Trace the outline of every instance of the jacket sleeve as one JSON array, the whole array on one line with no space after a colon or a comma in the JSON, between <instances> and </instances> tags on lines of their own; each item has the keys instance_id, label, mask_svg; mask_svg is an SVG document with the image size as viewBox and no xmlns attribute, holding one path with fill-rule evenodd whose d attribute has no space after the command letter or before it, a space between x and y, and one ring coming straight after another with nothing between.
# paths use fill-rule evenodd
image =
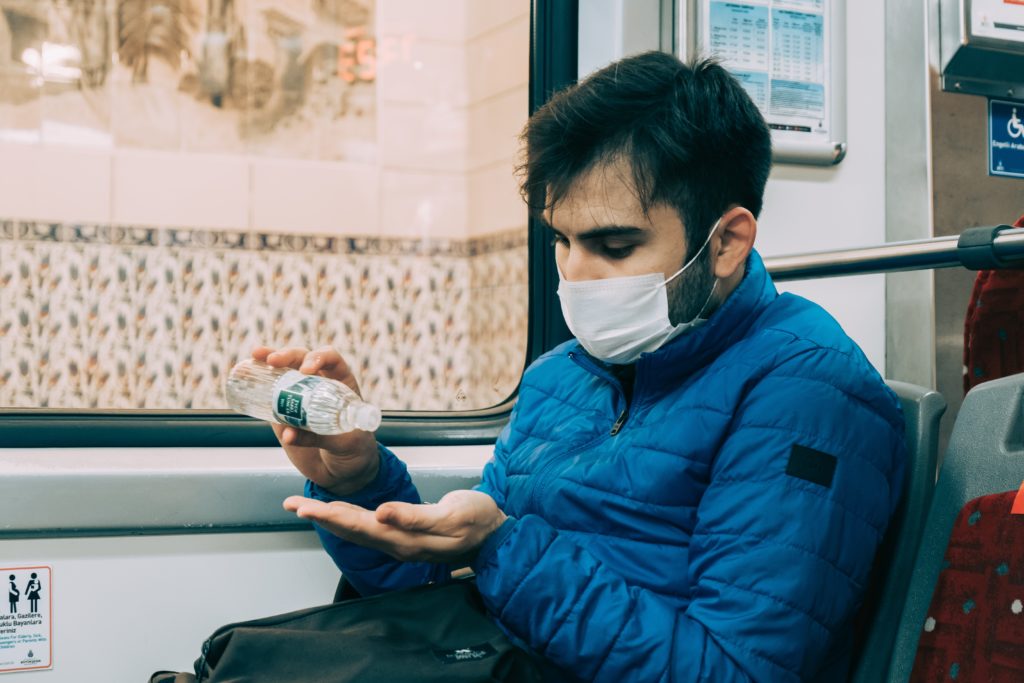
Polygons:
<instances>
[{"instance_id":1,"label":"jacket sleeve","mask_svg":"<svg viewBox=\"0 0 1024 683\"><path fill-rule=\"evenodd\" d=\"M861 600L875 552L902 489L904 446L899 406L879 380L841 390L826 381L790 376L784 363L748 390L712 463L708 485L698 507L689 549L689 567L665 567L666 572L676 571L688 600L664 596L631 584L539 515L529 515L508 522L486 542L475 563L478 585L489 609L509 631L566 673L586 681L800 681L845 664L842 644L850 639L850 623ZM501 474L500 461L491 471Z\"/></svg>"},{"instance_id":2,"label":"jacket sleeve","mask_svg":"<svg viewBox=\"0 0 1024 683\"><path fill-rule=\"evenodd\" d=\"M340 538L314 523L314 527L323 546L348 581L361 595L366 596L433 582L448 581L450 574L449 565L424 562L402 562L380 551L363 547ZM306 484L306 497L328 502L339 500L374 510L384 502L399 501L418 504L421 500L404 463L385 447L378 444L381 461L378 475L372 483L352 496L337 497L308 480Z\"/></svg>"}]
</instances>

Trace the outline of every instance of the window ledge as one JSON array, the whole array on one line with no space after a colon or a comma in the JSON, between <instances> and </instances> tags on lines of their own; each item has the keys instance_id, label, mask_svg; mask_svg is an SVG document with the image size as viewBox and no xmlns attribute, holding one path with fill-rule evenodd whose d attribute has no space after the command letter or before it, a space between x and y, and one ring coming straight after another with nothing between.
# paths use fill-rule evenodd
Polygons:
<instances>
[{"instance_id":1,"label":"window ledge","mask_svg":"<svg viewBox=\"0 0 1024 683\"><path fill-rule=\"evenodd\" d=\"M301 494L304 482L280 448L80 448L0 449L0 538L149 534L306 529L310 526L282 508L281 503L288 495ZM404 447L392 449L406 462L424 501L436 501L449 490L473 487L479 480L482 467L492 455L493 445L440 447Z\"/></svg>"}]
</instances>

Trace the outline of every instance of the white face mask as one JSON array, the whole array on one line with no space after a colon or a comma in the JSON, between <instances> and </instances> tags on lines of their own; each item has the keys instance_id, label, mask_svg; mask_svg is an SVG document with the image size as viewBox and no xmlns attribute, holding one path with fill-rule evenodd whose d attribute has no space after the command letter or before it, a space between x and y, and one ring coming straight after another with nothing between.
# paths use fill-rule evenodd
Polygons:
<instances>
[{"instance_id":1,"label":"white face mask","mask_svg":"<svg viewBox=\"0 0 1024 683\"><path fill-rule=\"evenodd\" d=\"M560 281L558 291L563 315L570 330L589 354L603 361L616 364L632 363L643 353L652 352L679 335L702 324L705 320L701 318L717 287L717 278L699 313L690 321L674 325L670 323L666 286L693 264L706 247L720 222L719 218L698 251L681 269L666 280L663 273L572 282L565 280L559 269Z\"/></svg>"}]
</instances>

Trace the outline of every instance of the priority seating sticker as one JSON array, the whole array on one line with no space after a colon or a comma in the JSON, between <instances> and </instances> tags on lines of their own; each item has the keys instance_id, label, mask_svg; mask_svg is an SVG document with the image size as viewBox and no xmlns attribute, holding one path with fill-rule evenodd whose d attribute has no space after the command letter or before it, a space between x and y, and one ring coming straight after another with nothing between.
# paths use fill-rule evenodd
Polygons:
<instances>
[{"instance_id":1,"label":"priority seating sticker","mask_svg":"<svg viewBox=\"0 0 1024 683\"><path fill-rule=\"evenodd\" d=\"M7 586L8 600L6 604L0 602L0 673L52 668L52 571L50 566L0 567L0 581Z\"/></svg>"}]
</instances>

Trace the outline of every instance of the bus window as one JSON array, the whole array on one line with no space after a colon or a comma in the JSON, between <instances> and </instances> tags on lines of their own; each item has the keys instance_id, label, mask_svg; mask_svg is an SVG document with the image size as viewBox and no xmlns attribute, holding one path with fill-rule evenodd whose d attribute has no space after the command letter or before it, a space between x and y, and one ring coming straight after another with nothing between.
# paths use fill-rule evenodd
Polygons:
<instances>
[{"instance_id":1,"label":"bus window","mask_svg":"<svg viewBox=\"0 0 1024 683\"><path fill-rule=\"evenodd\" d=\"M390 411L465 411L498 405L514 392L525 361L527 330L527 215L514 176L517 136L528 115L530 3L469 3L455 16L436 4L417 2L184 2L163 7L110 1L102 3L15 3L0 13L0 146L6 163L19 169L0 185L0 408L222 410L224 372L255 345L336 346L353 364L367 398Z\"/></svg>"}]
</instances>

